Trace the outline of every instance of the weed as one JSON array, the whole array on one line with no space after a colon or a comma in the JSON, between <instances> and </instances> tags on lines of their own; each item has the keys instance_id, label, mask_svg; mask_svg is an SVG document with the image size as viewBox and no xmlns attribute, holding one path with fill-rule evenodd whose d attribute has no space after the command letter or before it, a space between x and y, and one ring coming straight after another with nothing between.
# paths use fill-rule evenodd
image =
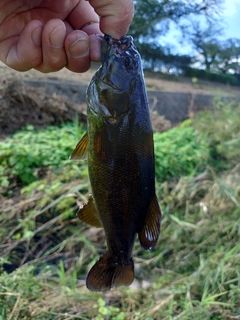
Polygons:
<instances>
[{"instance_id":1,"label":"weed","mask_svg":"<svg viewBox=\"0 0 240 320\"><path fill-rule=\"evenodd\" d=\"M165 181L171 178L179 178L186 175L192 175L197 172L201 172L208 162L209 150L207 142L203 137L199 137L198 133L191 125L191 121L187 120L178 127L162 133L155 133L154 138L155 149L156 165L156 178L160 181Z\"/></svg>"},{"instance_id":2,"label":"weed","mask_svg":"<svg viewBox=\"0 0 240 320\"><path fill-rule=\"evenodd\" d=\"M8 187L11 182L14 178L20 179L21 182L28 184L36 180L39 175L44 174L44 168L58 168L67 163L66 161L71 153L77 141L76 134L80 136L79 129L76 133L76 124L68 124L60 128L50 127L46 128L48 129L35 131L32 126L28 126L24 129L14 134L1 143L0 141L0 186L4 187Z\"/></svg>"},{"instance_id":3,"label":"weed","mask_svg":"<svg viewBox=\"0 0 240 320\"><path fill-rule=\"evenodd\" d=\"M210 151L211 161L209 164L219 171L223 170L228 169L235 165L239 162L240 152L239 144L240 142L240 124L237 120L240 116L240 106L234 102L228 102L227 104L222 100L216 97L213 105L213 110L204 112L197 116L193 124L196 129L201 132L201 136L204 136L208 141L210 147Z\"/></svg>"},{"instance_id":4,"label":"weed","mask_svg":"<svg viewBox=\"0 0 240 320\"><path fill-rule=\"evenodd\" d=\"M15 166L13 149L8 145L16 136L6 140L7 145L1 158L0 171L3 192L0 204L0 319L58 320L63 319L103 319L192 320L217 320L238 319L240 315L240 244L240 172L238 140L240 128L239 123L240 107L232 104L224 105L217 101L215 108L209 113L204 113L191 123L188 122L163 134L155 134L156 156L157 190L163 213L161 235L154 251L144 251L137 241L133 253L135 265L135 283L129 288L120 288L107 294L102 294L88 291L85 286L85 279L88 271L105 249L103 230L92 228L77 220L75 216L78 206L85 202L89 192L86 163L65 162L64 157L68 158L77 141L76 124L60 128L46 129L51 138L47 140L43 130L45 144L51 144L51 149L40 149L49 156L42 156L42 161L32 166L34 180L28 179L23 181ZM29 128L26 132L29 143L27 148L32 149L39 139L38 133ZM56 158L51 152L58 148ZM21 131L21 139L27 143ZM18 160L24 165L23 157ZM65 138L60 135L66 132ZM29 144L33 136L33 144ZM12 163L11 169L8 160Z\"/></svg>"}]
</instances>

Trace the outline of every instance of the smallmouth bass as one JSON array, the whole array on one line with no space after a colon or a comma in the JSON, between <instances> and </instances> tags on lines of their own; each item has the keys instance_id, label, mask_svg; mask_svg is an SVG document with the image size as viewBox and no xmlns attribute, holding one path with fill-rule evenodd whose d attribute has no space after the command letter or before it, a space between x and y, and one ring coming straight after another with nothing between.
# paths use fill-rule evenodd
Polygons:
<instances>
[{"instance_id":1,"label":"smallmouth bass","mask_svg":"<svg viewBox=\"0 0 240 320\"><path fill-rule=\"evenodd\" d=\"M89 200L78 212L78 217L91 226L103 227L106 235L107 245L107 250L93 267L88 274L86 284L88 289L95 291L107 291L114 287L131 284L134 279L134 266L132 258L132 252L135 238L137 234L141 245L144 249L152 249L157 242L160 230L161 212L155 192L155 168L153 138L153 134L147 97L140 56L133 43L132 37L127 36L119 40L114 39L109 36L105 35L102 42L102 64L92 79L87 89L88 111L88 131L79 142L71 155L71 159L88 159L89 176L92 190L92 195Z\"/></svg>"}]
</instances>

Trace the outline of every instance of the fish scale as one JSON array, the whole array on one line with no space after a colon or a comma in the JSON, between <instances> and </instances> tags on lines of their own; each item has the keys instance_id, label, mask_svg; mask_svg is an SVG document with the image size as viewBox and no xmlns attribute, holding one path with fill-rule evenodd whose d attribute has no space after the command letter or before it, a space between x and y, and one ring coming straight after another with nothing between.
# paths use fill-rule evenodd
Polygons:
<instances>
[{"instance_id":1,"label":"fish scale","mask_svg":"<svg viewBox=\"0 0 240 320\"><path fill-rule=\"evenodd\" d=\"M92 194L88 202L78 212L79 218L91 225L104 228L107 242L107 250L89 272L87 278L87 287L94 291L106 291L122 285L130 285L134 278L134 266L132 258L132 251L137 234L141 245L145 249L152 249L156 245L160 230L161 212L155 192L155 168L153 138L153 134L147 97L140 56L133 43L132 37L128 36L119 40L113 39L109 36L104 36L102 43L101 66L96 73L90 83L87 90L88 110L88 131L80 141L71 155L71 159L82 159L87 157Z\"/></svg>"}]
</instances>

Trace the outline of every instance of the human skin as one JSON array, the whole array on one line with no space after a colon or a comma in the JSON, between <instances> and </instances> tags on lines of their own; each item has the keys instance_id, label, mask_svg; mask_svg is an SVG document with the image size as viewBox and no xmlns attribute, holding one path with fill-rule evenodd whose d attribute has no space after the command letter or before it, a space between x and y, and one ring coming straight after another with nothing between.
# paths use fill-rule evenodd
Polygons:
<instances>
[{"instance_id":1,"label":"human skin","mask_svg":"<svg viewBox=\"0 0 240 320\"><path fill-rule=\"evenodd\" d=\"M86 72L90 67L91 61L100 61L100 40L95 34L106 34L118 39L124 36L127 32L133 17L134 12L134 8L132 0L53 0L0 0L0 60L10 67L18 71L26 71L33 68L42 72L52 72L57 71L65 67L74 72Z\"/></svg>"}]
</instances>

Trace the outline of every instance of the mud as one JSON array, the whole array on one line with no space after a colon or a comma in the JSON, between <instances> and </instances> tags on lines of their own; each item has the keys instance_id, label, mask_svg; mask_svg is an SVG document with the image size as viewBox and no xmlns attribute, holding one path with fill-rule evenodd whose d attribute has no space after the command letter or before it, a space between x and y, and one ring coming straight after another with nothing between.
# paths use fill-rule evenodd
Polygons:
<instances>
[{"instance_id":1,"label":"mud","mask_svg":"<svg viewBox=\"0 0 240 320\"><path fill-rule=\"evenodd\" d=\"M29 124L33 125L37 128L42 128L51 125L57 125L63 122L69 121L73 121L77 114L79 122L86 123L86 108L87 108L85 95L87 84L83 82L57 78L53 79L46 77L37 79L33 77L29 78L25 77L21 78L13 76L8 76L0 82L0 137L11 133ZM240 95L233 95L222 93L215 94L192 91L188 92L172 92L157 90L149 90L148 93L150 107L152 114L153 127L155 131L164 131L178 124L186 119L193 117L197 112L212 108L214 99L216 95L227 103L233 100L240 102Z\"/></svg>"}]
</instances>

